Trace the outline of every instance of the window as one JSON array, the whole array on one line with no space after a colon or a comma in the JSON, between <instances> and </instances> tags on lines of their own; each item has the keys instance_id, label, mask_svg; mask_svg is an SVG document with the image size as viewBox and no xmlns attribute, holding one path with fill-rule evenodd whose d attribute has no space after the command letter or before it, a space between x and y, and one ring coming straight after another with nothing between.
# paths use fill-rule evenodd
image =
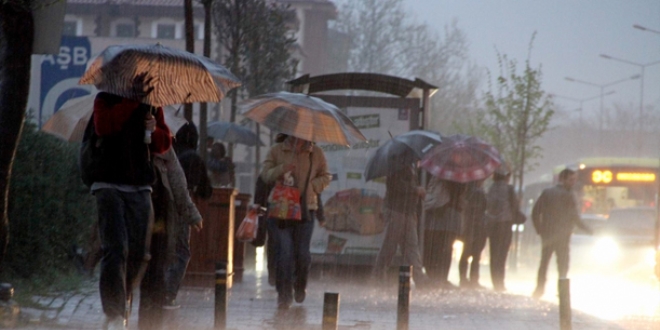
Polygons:
<instances>
[{"instance_id":1,"label":"window","mask_svg":"<svg viewBox=\"0 0 660 330\"><path fill-rule=\"evenodd\" d=\"M65 21L63 27L63 29L62 34L66 36L76 36L77 34L77 22L73 21Z\"/></svg>"},{"instance_id":2,"label":"window","mask_svg":"<svg viewBox=\"0 0 660 330\"><path fill-rule=\"evenodd\" d=\"M134 24L126 23L121 23L116 25L115 30L116 33L116 37L125 37L129 38L131 37L135 37L135 28Z\"/></svg>"},{"instance_id":3,"label":"window","mask_svg":"<svg viewBox=\"0 0 660 330\"><path fill-rule=\"evenodd\" d=\"M157 24L156 38L163 39L174 39L175 37L176 26L173 24Z\"/></svg>"}]
</instances>

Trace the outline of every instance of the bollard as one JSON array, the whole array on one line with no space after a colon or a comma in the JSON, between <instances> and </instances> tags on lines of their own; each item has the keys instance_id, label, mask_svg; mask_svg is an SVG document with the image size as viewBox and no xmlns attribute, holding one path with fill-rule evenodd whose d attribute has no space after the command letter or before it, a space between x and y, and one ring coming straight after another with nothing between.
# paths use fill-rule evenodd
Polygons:
<instances>
[{"instance_id":1,"label":"bollard","mask_svg":"<svg viewBox=\"0 0 660 330\"><path fill-rule=\"evenodd\" d=\"M323 316L323 321L322 330L335 330L338 328L338 324L339 306L340 298L338 293L330 293L326 292L324 295Z\"/></svg>"},{"instance_id":2,"label":"bollard","mask_svg":"<svg viewBox=\"0 0 660 330\"><path fill-rule=\"evenodd\" d=\"M412 266L400 266L399 275L399 293L398 298L397 321L397 330L407 330L409 323L409 312L410 294L412 271Z\"/></svg>"},{"instance_id":3,"label":"bollard","mask_svg":"<svg viewBox=\"0 0 660 330\"><path fill-rule=\"evenodd\" d=\"M559 302L560 328L562 330L572 330L572 315L570 297L570 280L567 278L561 278L558 280Z\"/></svg>"},{"instance_id":4,"label":"bollard","mask_svg":"<svg viewBox=\"0 0 660 330\"><path fill-rule=\"evenodd\" d=\"M215 296L214 325L215 329L226 329L228 299L227 294L227 281L228 277L227 268L227 262L216 262L215 279Z\"/></svg>"}]
</instances>

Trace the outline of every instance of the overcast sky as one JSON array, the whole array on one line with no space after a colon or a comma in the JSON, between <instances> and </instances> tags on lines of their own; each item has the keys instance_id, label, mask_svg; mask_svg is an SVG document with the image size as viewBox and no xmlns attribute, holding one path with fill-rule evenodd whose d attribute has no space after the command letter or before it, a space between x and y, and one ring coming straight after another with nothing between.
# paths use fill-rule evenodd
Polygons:
<instances>
[{"instance_id":1,"label":"overcast sky","mask_svg":"<svg viewBox=\"0 0 660 330\"><path fill-rule=\"evenodd\" d=\"M494 74L499 73L496 58L496 50L513 58L523 65L528 53L528 45L533 32L537 31L531 60L532 66L542 65L544 89L550 93L573 98L583 99L600 95L600 88L567 81L566 76L600 85L608 84L640 73L640 67L601 58L598 54L605 54L641 64L645 64L660 61L660 34L634 29L632 24L638 24L660 32L660 0L552 0L548 1L532 0L404 0L408 9L414 13L418 19L425 21L440 31L455 18L458 23L458 27L467 33L472 59L479 65L487 68ZM605 108L617 103L639 109L640 97L640 79L621 83L605 89L605 93L613 89L616 93L605 97ZM654 104L654 111L660 111L660 63L645 68L644 104ZM584 103L585 115L599 113L599 96L595 100ZM556 103L568 109L578 109L579 103L557 97Z\"/></svg>"}]
</instances>

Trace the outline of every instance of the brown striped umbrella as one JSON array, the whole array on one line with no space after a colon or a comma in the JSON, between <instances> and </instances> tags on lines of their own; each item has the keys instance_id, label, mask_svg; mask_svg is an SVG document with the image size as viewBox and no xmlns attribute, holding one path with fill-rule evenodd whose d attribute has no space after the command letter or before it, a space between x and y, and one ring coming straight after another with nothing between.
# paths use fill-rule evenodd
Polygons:
<instances>
[{"instance_id":1,"label":"brown striped umbrella","mask_svg":"<svg viewBox=\"0 0 660 330\"><path fill-rule=\"evenodd\" d=\"M94 101L96 95L93 94L72 99L65 102L59 110L52 115L46 123L42 126L41 130L48 133L70 142L78 142L82 141L83 135L88 122L93 112ZM173 135L188 121L178 113L177 109L171 106L166 106L164 110L165 121Z\"/></svg>"},{"instance_id":2,"label":"brown striped umbrella","mask_svg":"<svg viewBox=\"0 0 660 330\"><path fill-rule=\"evenodd\" d=\"M351 120L334 105L326 102L319 98L299 93L278 92L276 93L266 94L240 102L238 106L244 116L268 127L273 130L300 138L308 141L329 143L348 146L356 142L367 140Z\"/></svg>"},{"instance_id":3,"label":"brown striped umbrella","mask_svg":"<svg viewBox=\"0 0 660 330\"><path fill-rule=\"evenodd\" d=\"M240 80L224 67L202 56L156 44L157 45L116 45L107 47L93 62L80 80L79 84L94 84L98 89L155 106L161 106L186 103L207 102L219 102L226 94L230 90L241 85ZM145 73L144 81L150 82L147 87L153 87L153 91L144 97L137 94L133 85L135 78Z\"/></svg>"}]
</instances>

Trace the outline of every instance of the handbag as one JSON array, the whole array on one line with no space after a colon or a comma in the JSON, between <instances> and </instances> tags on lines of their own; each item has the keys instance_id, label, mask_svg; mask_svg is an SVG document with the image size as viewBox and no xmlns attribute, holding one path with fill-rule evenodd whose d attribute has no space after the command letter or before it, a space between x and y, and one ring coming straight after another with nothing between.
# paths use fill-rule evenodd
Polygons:
<instances>
[{"instance_id":1,"label":"handbag","mask_svg":"<svg viewBox=\"0 0 660 330\"><path fill-rule=\"evenodd\" d=\"M235 235L236 239L243 242L251 242L257 237L258 221L258 215L256 209L250 209L247 214L242 221Z\"/></svg>"},{"instance_id":2,"label":"handbag","mask_svg":"<svg viewBox=\"0 0 660 330\"><path fill-rule=\"evenodd\" d=\"M271 191L268 200L268 217L283 220L294 220L298 221L302 220L300 197L300 192L298 188L278 182Z\"/></svg>"}]
</instances>

